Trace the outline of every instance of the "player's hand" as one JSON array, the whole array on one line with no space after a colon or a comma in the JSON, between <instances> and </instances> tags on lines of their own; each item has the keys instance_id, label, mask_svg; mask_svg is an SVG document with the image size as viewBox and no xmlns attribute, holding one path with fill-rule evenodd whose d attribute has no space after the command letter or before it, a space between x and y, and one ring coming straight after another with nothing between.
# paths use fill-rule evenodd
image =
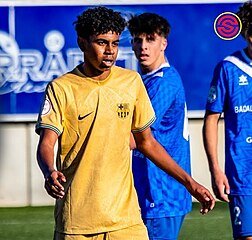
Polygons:
<instances>
[{"instance_id":1,"label":"player's hand","mask_svg":"<svg viewBox=\"0 0 252 240\"><path fill-rule=\"evenodd\" d=\"M230 187L226 175L220 170L217 171L212 173L212 188L214 193L216 197L217 198L222 201L229 202L228 195L230 192Z\"/></svg>"},{"instance_id":2,"label":"player's hand","mask_svg":"<svg viewBox=\"0 0 252 240\"><path fill-rule=\"evenodd\" d=\"M63 173L55 170L53 171L52 171L50 175L45 179L45 188L48 194L54 198L58 199L59 198L63 198L65 194L63 185L60 183L65 182L66 182L66 179Z\"/></svg>"},{"instance_id":3,"label":"player's hand","mask_svg":"<svg viewBox=\"0 0 252 240\"><path fill-rule=\"evenodd\" d=\"M204 215L205 214L206 214L214 208L215 204L215 200L211 193L210 193L208 189L201 185L196 182L194 182L191 187L191 188L188 189L192 196L196 198L201 204L201 206L200 213Z\"/></svg>"}]
</instances>

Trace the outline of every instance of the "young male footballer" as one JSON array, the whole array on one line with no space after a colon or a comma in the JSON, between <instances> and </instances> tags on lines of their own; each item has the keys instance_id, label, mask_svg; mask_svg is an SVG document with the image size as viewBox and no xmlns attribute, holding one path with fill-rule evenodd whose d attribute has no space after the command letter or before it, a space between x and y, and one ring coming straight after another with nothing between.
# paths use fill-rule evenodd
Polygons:
<instances>
[{"instance_id":1,"label":"young male footballer","mask_svg":"<svg viewBox=\"0 0 252 240\"><path fill-rule=\"evenodd\" d=\"M55 209L55 229L54 240L81 240L141 240L148 239L147 231L141 217L132 175L129 141L132 130L139 150L148 156L157 165L180 181L202 204L202 212L206 213L213 208L215 201L208 190L196 182L184 171L179 167L152 136L149 126L155 121L155 115L140 76L134 71L129 70L114 66L118 53L119 37L125 26L125 21L120 13L108 8L99 6L100 7L89 8L80 15L75 22L78 44L84 55L84 62L69 72L49 83L45 93L44 107L39 116L36 129L40 136L37 152L37 160L45 178L45 187L49 195L57 199ZM58 140L58 151L56 159L56 169L54 165L54 146Z\"/></svg>"},{"instance_id":2,"label":"young male footballer","mask_svg":"<svg viewBox=\"0 0 252 240\"><path fill-rule=\"evenodd\" d=\"M142 13L131 18L128 23L128 28L132 36L132 48L139 63L142 78L156 115L156 120L150 127L154 136L181 168L182 168L190 175L190 152L188 128L187 110L183 85L180 76L174 67L170 65L165 56L165 51L168 45L168 36L171 28L169 22L161 16L155 13ZM133 173L143 220L147 227L150 240L177 240L185 215L191 210L192 200L190 195L186 188L174 178L167 174L159 168L137 149L133 151Z\"/></svg>"},{"instance_id":3,"label":"young male footballer","mask_svg":"<svg viewBox=\"0 0 252 240\"><path fill-rule=\"evenodd\" d=\"M227 57L216 66L211 84L206 106L206 111L203 130L204 143L212 179L212 184L213 190L217 198L223 201L229 202L229 206L233 231L233 237L237 240L252 240L252 141L252 1L248 1L241 6L237 14L241 21L242 25L241 33L247 43L247 47L234 53ZM218 163L217 147L218 143L218 123L222 112L224 113L225 129L225 174L221 169Z\"/></svg>"}]
</instances>

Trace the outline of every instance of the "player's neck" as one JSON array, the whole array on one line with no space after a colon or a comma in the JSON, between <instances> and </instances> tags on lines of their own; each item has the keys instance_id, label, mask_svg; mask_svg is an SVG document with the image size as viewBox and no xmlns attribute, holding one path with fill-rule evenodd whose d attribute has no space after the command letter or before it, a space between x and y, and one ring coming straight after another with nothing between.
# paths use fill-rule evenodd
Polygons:
<instances>
[{"instance_id":1,"label":"player's neck","mask_svg":"<svg viewBox=\"0 0 252 240\"><path fill-rule=\"evenodd\" d=\"M85 76L93 79L94 80L98 81L102 81L106 79L110 74L111 69L109 68L103 71L100 70L96 68L89 64L84 64L86 63L82 64L79 70L81 71L84 76L85 74Z\"/></svg>"},{"instance_id":2,"label":"player's neck","mask_svg":"<svg viewBox=\"0 0 252 240\"><path fill-rule=\"evenodd\" d=\"M164 57L161 59L159 59L151 64L152 65L140 65L142 74L147 74L156 70L159 69L162 64L166 63L166 59Z\"/></svg>"}]
</instances>

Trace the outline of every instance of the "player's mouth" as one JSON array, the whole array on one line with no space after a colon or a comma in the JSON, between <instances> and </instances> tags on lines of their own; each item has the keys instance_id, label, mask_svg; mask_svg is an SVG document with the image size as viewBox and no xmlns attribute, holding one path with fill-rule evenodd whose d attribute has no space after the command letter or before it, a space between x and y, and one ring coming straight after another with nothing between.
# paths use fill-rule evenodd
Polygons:
<instances>
[{"instance_id":1,"label":"player's mouth","mask_svg":"<svg viewBox=\"0 0 252 240\"><path fill-rule=\"evenodd\" d=\"M114 60L112 59L103 59L102 62L105 66L109 67L113 65L114 64Z\"/></svg>"},{"instance_id":2,"label":"player's mouth","mask_svg":"<svg viewBox=\"0 0 252 240\"><path fill-rule=\"evenodd\" d=\"M140 61L144 61L148 59L150 57L146 54L140 54L139 59Z\"/></svg>"}]
</instances>

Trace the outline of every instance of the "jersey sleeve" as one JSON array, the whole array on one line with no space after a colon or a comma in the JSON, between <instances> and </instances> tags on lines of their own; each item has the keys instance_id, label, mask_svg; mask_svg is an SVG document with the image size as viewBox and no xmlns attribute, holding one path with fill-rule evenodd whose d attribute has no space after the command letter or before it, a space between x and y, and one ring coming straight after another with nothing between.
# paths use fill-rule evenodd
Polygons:
<instances>
[{"instance_id":1,"label":"jersey sleeve","mask_svg":"<svg viewBox=\"0 0 252 240\"><path fill-rule=\"evenodd\" d=\"M62 133L63 129L63 121L64 117L63 113L64 103L64 97L63 92L57 84L52 82L52 83L48 84L47 88L46 89L44 98L41 110L40 111L35 131L39 134L42 128L46 128L50 129L54 131L59 135Z\"/></svg>"},{"instance_id":2,"label":"jersey sleeve","mask_svg":"<svg viewBox=\"0 0 252 240\"><path fill-rule=\"evenodd\" d=\"M155 120L155 114L153 109L148 95L142 80L138 74L137 82L138 80L138 88L134 110L132 124L132 132L141 132L148 128Z\"/></svg>"},{"instance_id":3,"label":"jersey sleeve","mask_svg":"<svg viewBox=\"0 0 252 240\"><path fill-rule=\"evenodd\" d=\"M223 112L226 96L227 87L226 84L226 75L225 68L223 62L221 62L221 63L217 65L214 71L214 73L213 78L211 82L207 100L206 109L207 110L214 112L220 113Z\"/></svg>"}]
</instances>

